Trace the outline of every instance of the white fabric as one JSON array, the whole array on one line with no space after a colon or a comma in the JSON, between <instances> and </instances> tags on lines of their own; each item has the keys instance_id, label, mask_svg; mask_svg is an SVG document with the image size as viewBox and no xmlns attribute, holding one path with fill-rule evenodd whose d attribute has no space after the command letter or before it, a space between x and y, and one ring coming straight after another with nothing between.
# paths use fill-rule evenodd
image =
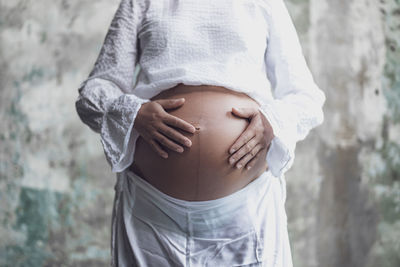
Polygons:
<instances>
[{"instance_id":1,"label":"white fabric","mask_svg":"<svg viewBox=\"0 0 400 267\"><path fill-rule=\"evenodd\" d=\"M135 150L135 142L139 135L133 126L138 111L143 103L148 102L151 97L180 83L191 85L216 85L247 94L261 104L259 109L271 124L275 135L266 158L271 172L279 178L292 166L296 142L303 139L311 129L322 123L323 117L322 106L325 100L325 96L315 83L304 58L295 28L283 0L186 0L182 1L162 0L122 0L113 19L94 67L89 76L80 86L76 108L81 120L100 135L105 154L113 172L122 172L132 163ZM136 83L134 75L136 66L141 68Z\"/></svg>"},{"instance_id":2,"label":"white fabric","mask_svg":"<svg viewBox=\"0 0 400 267\"><path fill-rule=\"evenodd\" d=\"M165 194L131 171L126 171L118 174L118 180L114 205L112 244L112 266L139 266L148 267L168 266L181 267L250 266L277 267L292 267L292 261L287 229L287 219L284 207L285 198L284 187L284 179L274 177L270 171L265 172L242 189L228 196L214 200L202 201L188 201L177 199Z\"/></svg>"}]
</instances>

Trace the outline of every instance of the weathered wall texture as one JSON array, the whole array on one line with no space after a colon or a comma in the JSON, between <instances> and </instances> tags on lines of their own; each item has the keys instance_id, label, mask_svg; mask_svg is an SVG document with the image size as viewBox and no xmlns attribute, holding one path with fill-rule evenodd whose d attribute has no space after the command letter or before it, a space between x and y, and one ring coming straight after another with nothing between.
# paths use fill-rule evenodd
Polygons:
<instances>
[{"instance_id":1,"label":"weathered wall texture","mask_svg":"<svg viewBox=\"0 0 400 267\"><path fill-rule=\"evenodd\" d=\"M78 84L89 74L119 0L69 1L0 0L0 266L107 266L109 261L110 222L115 178L105 160L98 136L79 121L74 108ZM305 55L317 83L326 92L325 123L311 132L306 140L298 144L294 167L287 173L288 189L287 210L294 263L296 267L350 267L400 266L400 36L400 2L396 0L285 0L297 28Z\"/></svg>"},{"instance_id":2,"label":"weathered wall texture","mask_svg":"<svg viewBox=\"0 0 400 267\"><path fill-rule=\"evenodd\" d=\"M98 137L80 122L74 108L78 84L87 76L97 54L118 1L0 1L0 69L0 237L0 266L105 266L109 261L109 249L111 212L115 179L105 161Z\"/></svg>"}]
</instances>

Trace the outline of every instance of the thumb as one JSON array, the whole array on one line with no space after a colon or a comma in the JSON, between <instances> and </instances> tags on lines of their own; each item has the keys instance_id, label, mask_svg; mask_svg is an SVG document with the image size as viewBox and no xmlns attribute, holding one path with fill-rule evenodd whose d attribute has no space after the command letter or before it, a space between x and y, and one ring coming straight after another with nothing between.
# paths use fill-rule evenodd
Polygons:
<instances>
[{"instance_id":1,"label":"thumb","mask_svg":"<svg viewBox=\"0 0 400 267\"><path fill-rule=\"evenodd\" d=\"M165 99L157 100L156 102L160 104L163 108L168 109L177 107L183 104L185 99L183 98L179 98L177 99Z\"/></svg>"},{"instance_id":2,"label":"thumb","mask_svg":"<svg viewBox=\"0 0 400 267\"><path fill-rule=\"evenodd\" d=\"M254 113L255 113L253 108L232 108L232 113L233 113L238 116L244 118L249 118L253 117Z\"/></svg>"}]
</instances>

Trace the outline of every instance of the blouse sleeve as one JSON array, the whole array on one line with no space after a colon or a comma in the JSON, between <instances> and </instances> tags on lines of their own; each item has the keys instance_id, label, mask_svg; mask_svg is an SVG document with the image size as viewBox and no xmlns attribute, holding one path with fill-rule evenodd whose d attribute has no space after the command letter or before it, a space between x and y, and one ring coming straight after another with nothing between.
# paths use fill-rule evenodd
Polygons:
<instances>
[{"instance_id":1,"label":"blouse sleeve","mask_svg":"<svg viewBox=\"0 0 400 267\"><path fill-rule=\"evenodd\" d=\"M95 64L87 79L80 84L78 98L75 103L76 110L81 120L93 130L101 136L101 141L107 161L112 166L112 172L121 172L132 163L136 140L139 134L133 127L137 113L142 104L151 100L140 98L133 94L135 70L137 62L137 31L141 16L141 10L135 0L121 0L107 33Z\"/></svg>"},{"instance_id":2,"label":"blouse sleeve","mask_svg":"<svg viewBox=\"0 0 400 267\"><path fill-rule=\"evenodd\" d=\"M319 125L323 122L324 118L322 107L325 101L325 95L316 84L304 58L298 36L290 16L283 0L265 0L268 7L267 17L269 29L267 44L267 49L265 55L266 71L273 90L273 99L267 101L258 108L270 123L274 133L274 137L267 155L267 162L273 175L278 177L285 173L293 164L296 142L305 138L311 129Z\"/></svg>"}]
</instances>

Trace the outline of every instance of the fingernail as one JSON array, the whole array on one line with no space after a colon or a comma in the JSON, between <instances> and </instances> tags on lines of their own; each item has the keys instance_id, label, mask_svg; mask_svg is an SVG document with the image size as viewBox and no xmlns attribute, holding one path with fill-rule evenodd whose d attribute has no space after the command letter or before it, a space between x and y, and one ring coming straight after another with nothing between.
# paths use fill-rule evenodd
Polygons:
<instances>
[{"instance_id":1,"label":"fingernail","mask_svg":"<svg viewBox=\"0 0 400 267\"><path fill-rule=\"evenodd\" d=\"M230 151L230 153L233 153L235 150L233 147Z\"/></svg>"},{"instance_id":2,"label":"fingernail","mask_svg":"<svg viewBox=\"0 0 400 267\"><path fill-rule=\"evenodd\" d=\"M190 140L186 140L185 143L187 146L191 146L192 144Z\"/></svg>"},{"instance_id":3,"label":"fingernail","mask_svg":"<svg viewBox=\"0 0 400 267\"><path fill-rule=\"evenodd\" d=\"M233 164L235 160L234 160L232 157L229 161L231 165Z\"/></svg>"},{"instance_id":4,"label":"fingernail","mask_svg":"<svg viewBox=\"0 0 400 267\"><path fill-rule=\"evenodd\" d=\"M251 168L251 166L247 166L247 170L250 170Z\"/></svg>"},{"instance_id":5,"label":"fingernail","mask_svg":"<svg viewBox=\"0 0 400 267\"><path fill-rule=\"evenodd\" d=\"M183 152L184 151L182 147L180 147L175 150L178 152Z\"/></svg>"},{"instance_id":6,"label":"fingernail","mask_svg":"<svg viewBox=\"0 0 400 267\"><path fill-rule=\"evenodd\" d=\"M242 166L243 165L239 164L236 166L238 169L242 167Z\"/></svg>"},{"instance_id":7,"label":"fingernail","mask_svg":"<svg viewBox=\"0 0 400 267\"><path fill-rule=\"evenodd\" d=\"M168 158L168 155L166 153L162 153L162 157L164 158Z\"/></svg>"}]
</instances>

